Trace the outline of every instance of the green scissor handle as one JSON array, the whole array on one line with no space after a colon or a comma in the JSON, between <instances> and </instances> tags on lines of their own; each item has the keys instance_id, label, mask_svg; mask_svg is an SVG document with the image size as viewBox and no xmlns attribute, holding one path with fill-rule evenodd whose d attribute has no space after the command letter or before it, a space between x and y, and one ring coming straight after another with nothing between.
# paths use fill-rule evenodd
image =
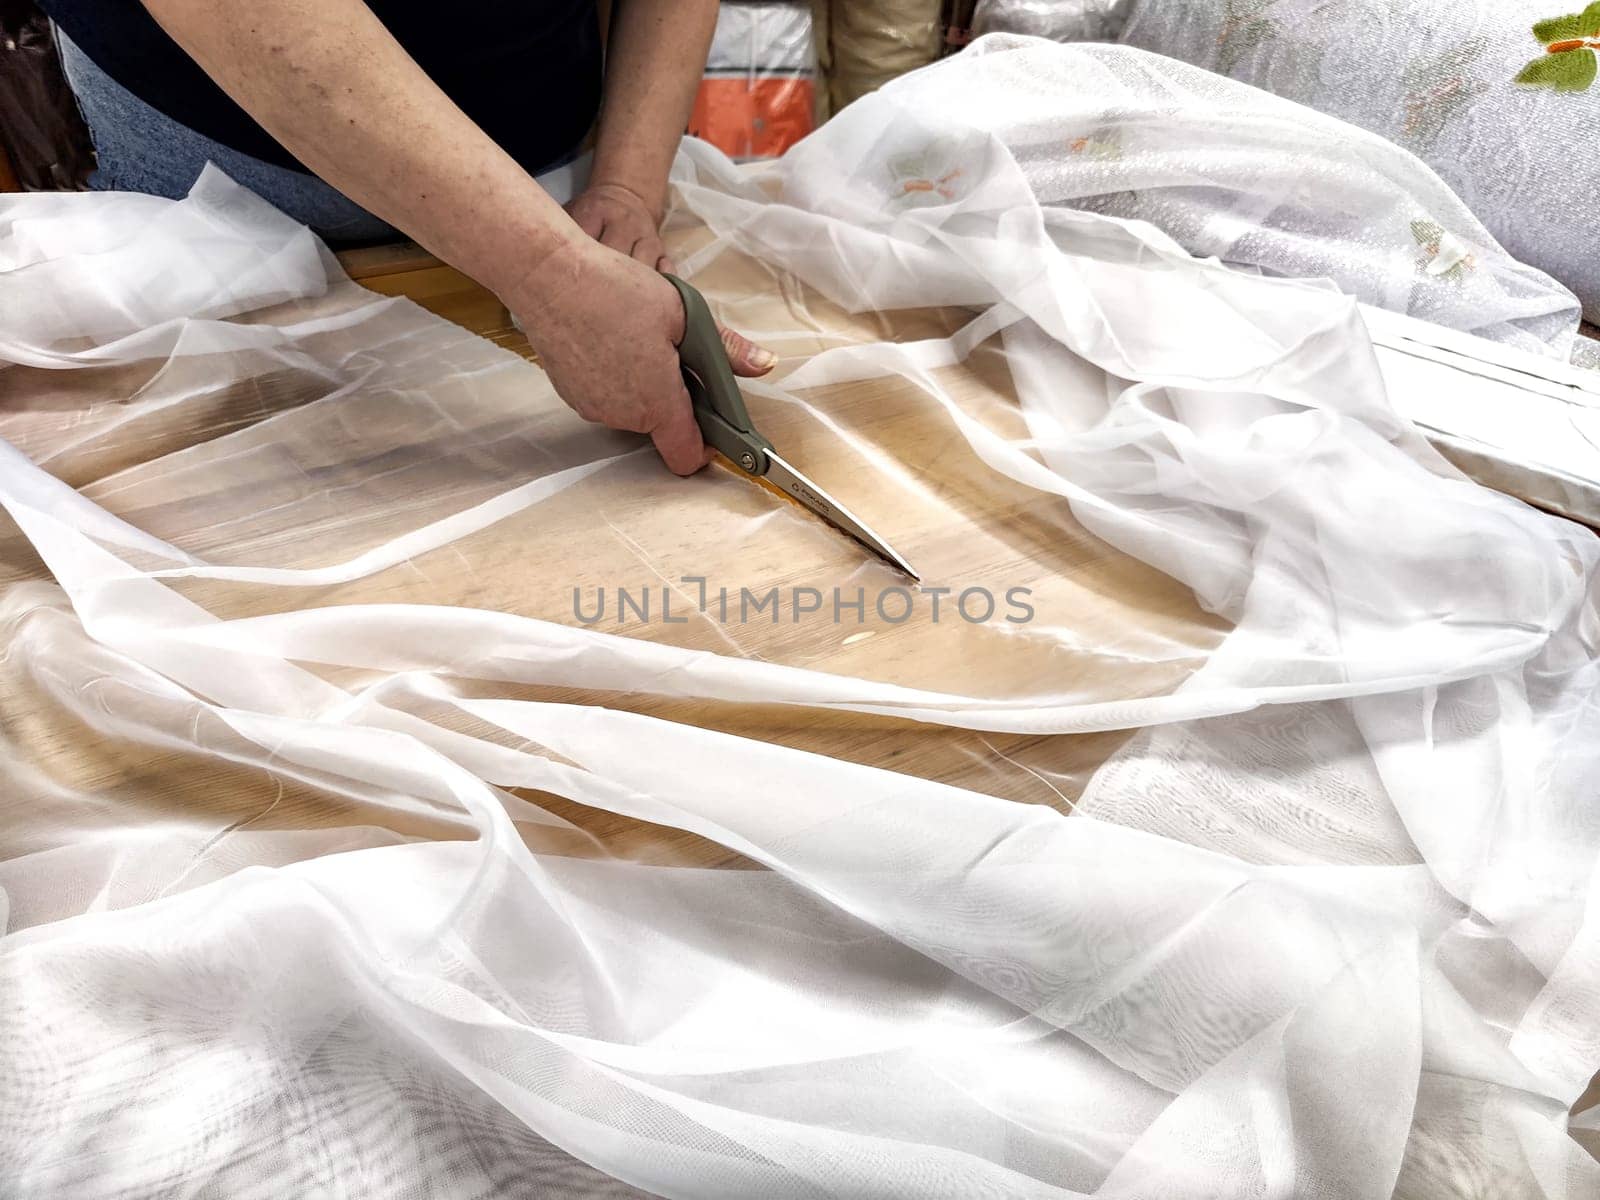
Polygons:
<instances>
[{"instance_id":1,"label":"green scissor handle","mask_svg":"<svg viewBox=\"0 0 1600 1200\"><path fill-rule=\"evenodd\" d=\"M701 294L689 284L668 273L664 277L678 290L684 306L686 327L679 348L683 377L692 401L695 416L705 441L747 472L765 476L769 465L767 454L772 444L753 427L735 378L715 320Z\"/></svg>"}]
</instances>

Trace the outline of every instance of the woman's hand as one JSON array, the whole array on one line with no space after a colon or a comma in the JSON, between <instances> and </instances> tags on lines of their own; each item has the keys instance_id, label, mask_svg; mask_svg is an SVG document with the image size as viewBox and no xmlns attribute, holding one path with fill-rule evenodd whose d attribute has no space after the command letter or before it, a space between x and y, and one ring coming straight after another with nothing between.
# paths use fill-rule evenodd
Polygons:
<instances>
[{"instance_id":1,"label":"woman's hand","mask_svg":"<svg viewBox=\"0 0 1600 1200\"><path fill-rule=\"evenodd\" d=\"M650 265L599 241L575 240L546 258L503 299L514 313L561 398L581 416L612 428L649 434L666 466L682 476L695 472L709 461L681 374L677 349L684 332L684 312L678 292ZM775 357L736 334L722 331L735 374L750 378L770 371Z\"/></svg>"},{"instance_id":2,"label":"woman's hand","mask_svg":"<svg viewBox=\"0 0 1600 1200\"><path fill-rule=\"evenodd\" d=\"M600 183L588 188L567 205L567 211L579 227L593 239L659 272L670 272L673 266L665 251L659 232L659 217L641 197L621 183Z\"/></svg>"}]
</instances>

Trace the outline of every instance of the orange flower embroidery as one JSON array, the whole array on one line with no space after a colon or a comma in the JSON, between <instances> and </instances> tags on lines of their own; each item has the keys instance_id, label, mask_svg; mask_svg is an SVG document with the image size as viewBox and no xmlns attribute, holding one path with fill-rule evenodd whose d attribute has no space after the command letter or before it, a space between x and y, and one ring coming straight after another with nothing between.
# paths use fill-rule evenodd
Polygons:
<instances>
[{"instance_id":1,"label":"orange flower embroidery","mask_svg":"<svg viewBox=\"0 0 1600 1200\"><path fill-rule=\"evenodd\" d=\"M960 168L955 168L935 180L919 178L902 181L901 194L908 195L919 193L935 193L948 201L956 198L955 189L950 185L963 174Z\"/></svg>"}]
</instances>

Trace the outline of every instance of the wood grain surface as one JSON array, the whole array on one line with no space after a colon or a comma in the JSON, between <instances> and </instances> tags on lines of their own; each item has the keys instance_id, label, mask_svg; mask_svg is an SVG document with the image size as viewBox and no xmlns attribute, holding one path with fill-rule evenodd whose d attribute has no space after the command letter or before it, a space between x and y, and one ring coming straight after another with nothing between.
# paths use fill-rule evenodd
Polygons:
<instances>
[{"instance_id":1,"label":"wood grain surface","mask_svg":"<svg viewBox=\"0 0 1600 1200\"><path fill-rule=\"evenodd\" d=\"M335 405L317 404L327 381L286 371L247 377L174 410L100 436L106 396L137 396L150 371L12 372L13 406L0 433L132 523L219 562L321 567L415 527L417 512L465 508L532 474L591 459L601 445L621 456L616 464L449 545L360 579L289 590L190 580L178 589L222 617L353 602L462 606L573 624L572 592L667 585L689 571L738 587L886 586L899 580L807 514L723 468L679 481L627 438L582 425L532 372L486 369L477 339L453 331L416 345L396 343L401 364ZM750 396L756 423L802 468L886 535L934 585L1029 586L1047 633L913 622L727 624L713 619L605 624L606 632L847 676L975 695L1093 698L1160 695L1179 685L1227 631L1176 581L1115 551L1080 527L1063 502L996 479L913 385L897 377L844 384L808 395L809 407ZM0 671L0 732L19 763L0 807L0 856L26 849L2 831L7 804L69 807L88 828L133 805L156 819L206 815L235 833L377 823L409 836L466 836L447 820L401 819L375 801L204 753L143 745L94 733L62 706L43 703L26 655L10 655ZM781 705L720 703L578 687L504 683L468 667L450 681L457 693L597 704L732 733L1068 811L1093 770L1130 735L982 734L886 717ZM790 282L776 288L758 265L726 255L696 281L747 329L787 329L778 379L822 348L858 339L944 337L971 314L945 310L850 315ZM347 252L344 266L369 291L406 299L528 360L535 356L498 299L412 246ZM529 792L585 836L524 823L529 844L551 853L605 853L673 865L743 867L740 856L695 836ZM5 615L8 626L33 638L82 638L43 565L9 522L0 539L0 582L27 584ZM1020 431L1008 374L998 353L982 351L938 377L964 410L1004 432ZM516 740L440 706L417 705L419 716L510 745ZM352 287L327 297L327 310L368 302ZM422 390L406 386L404 354L415 353ZM338 683L360 684L361 671L317 669ZM226 751L227 731L202 729L201 743ZM60 686L94 688L93 672Z\"/></svg>"},{"instance_id":2,"label":"wood grain surface","mask_svg":"<svg viewBox=\"0 0 1600 1200\"><path fill-rule=\"evenodd\" d=\"M537 372L485 377L479 340L458 333L417 346L397 344L387 372L332 404L305 403L327 391L326 380L280 371L247 377L141 421L116 412L99 437L94 396L137 396L150 371L20 372L15 379L25 398L4 429L25 451L135 525L215 561L301 568L341 560L417 526L419 516L479 502L528 476L595 457L597 445L625 456L610 468L443 548L348 583L290 590L188 580L175 587L223 618L318 605L389 603L463 606L573 624L573 593L661 590L690 573L754 594L811 586L866 595L905 582L814 517L720 464L687 481L668 474L638 440L588 426L569 414ZM607 621L594 627L635 638L959 695L1107 699L1170 692L1225 632L1183 587L1086 533L1061 501L994 477L935 406L901 378L838 385L807 397L826 413L751 395L758 424L806 472L884 532L936 586L1028 587L1043 630L928 621L776 620ZM1127 732L1077 736L976 732L905 720L773 704L735 704L476 679L469 670L453 682L464 693L605 704L1063 809ZM117 790L116 760L157 806L188 806L190 785L236 816L297 826L348 821L349 803L260 783L241 790L235 771L197 760L173 789L159 787L174 758L129 746L89 756L68 719L42 741L76 787ZM825 345L865 338L946 336L971 314L934 309L884 316L845 313L792 284L774 290L760 267L729 254L699 278L710 296L735 296L748 327L802 331L783 345L779 377ZM405 246L345 255L346 267L372 292L405 297L506 349L533 357L500 302L456 272ZM738 857L696 838L539 796L617 853L662 862L733 864ZM1000 355L982 352L940 378L968 411L1009 434L1022 430ZM28 546L14 533L0 542L0 571L14 581L45 576ZM337 291L322 302L327 310L369 301ZM360 672L323 670L338 682L360 682ZM406 353L426 386L409 386Z\"/></svg>"}]
</instances>

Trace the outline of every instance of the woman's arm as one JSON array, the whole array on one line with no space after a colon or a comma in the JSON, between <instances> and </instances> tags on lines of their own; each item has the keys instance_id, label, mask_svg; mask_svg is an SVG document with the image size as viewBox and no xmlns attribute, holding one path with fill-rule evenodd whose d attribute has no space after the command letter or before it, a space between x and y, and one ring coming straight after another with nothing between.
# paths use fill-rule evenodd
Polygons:
<instances>
[{"instance_id":1,"label":"woman's arm","mask_svg":"<svg viewBox=\"0 0 1600 1200\"><path fill-rule=\"evenodd\" d=\"M361 0L146 0L146 7L167 32L237 102L311 170L340 191L494 291L509 290L526 271L579 240L579 232L554 201L432 82Z\"/></svg>"},{"instance_id":2,"label":"woman's arm","mask_svg":"<svg viewBox=\"0 0 1600 1200\"><path fill-rule=\"evenodd\" d=\"M553 199L439 89L360 0L144 0L149 12L225 91L316 175L496 293L517 314L559 393L580 414L614 427L650 433L667 464L682 474L696 469L707 459L681 380L675 348L682 332L682 308L674 289L652 270L586 236Z\"/></svg>"},{"instance_id":3,"label":"woman's arm","mask_svg":"<svg viewBox=\"0 0 1600 1200\"><path fill-rule=\"evenodd\" d=\"M594 166L588 188L569 208L581 228L607 245L659 269L670 269L657 231L666 205L668 174L701 81L718 10L717 0L615 0L607 49L606 81Z\"/></svg>"}]
</instances>

